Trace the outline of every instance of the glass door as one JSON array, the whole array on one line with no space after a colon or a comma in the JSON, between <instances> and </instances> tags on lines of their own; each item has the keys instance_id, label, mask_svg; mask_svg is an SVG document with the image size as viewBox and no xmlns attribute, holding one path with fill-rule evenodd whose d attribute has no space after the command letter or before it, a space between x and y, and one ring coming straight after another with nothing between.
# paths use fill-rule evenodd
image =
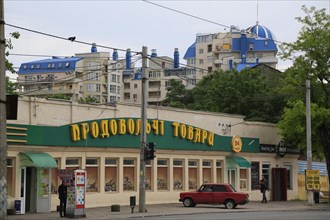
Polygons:
<instances>
[{"instance_id":1,"label":"glass door","mask_svg":"<svg viewBox=\"0 0 330 220\"><path fill-rule=\"evenodd\" d=\"M50 201L51 203L51 181L50 168L37 168L37 207L36 209L37 213L44 212L50 212L51 206Z\"/></svg>"},{"instance_id":2,"label":"glass door","mask_svg":"<svg viewBox=\"0 0 330 220\"><path fill-rule=\"evenodd\" d=\"M20 206L21 210L20 209L20 214L25 214L25 207L26 191L26 167L22 167L21 169L20 182L20 202L21 202Z\"/></svg>"},{"instance_id":3,"label":"glass door","mask_svg":"<svg viewBox=\"0 0 330 220\"><path fill-rule=\"evenodd\" d=\"M234 169L228 169L228 183L232 185L235 189L237 189L236 186L236 170Z\"/></svg>"}]
</instances>

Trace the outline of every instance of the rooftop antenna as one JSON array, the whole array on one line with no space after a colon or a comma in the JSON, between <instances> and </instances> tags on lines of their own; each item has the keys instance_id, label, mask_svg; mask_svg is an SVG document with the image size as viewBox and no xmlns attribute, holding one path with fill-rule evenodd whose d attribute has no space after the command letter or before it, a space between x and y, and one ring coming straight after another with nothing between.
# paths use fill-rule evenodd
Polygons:
<instances>
[{"instance_id":1,"label":"rooftop antenna","mask_svg":"<svg viewBox=\"0 0 330 220\"><path fill-rule=\"evenodd\" d=\"M257 18L256 22L257 28L256 26L257 30L256 29L257 38L259 36L258 34L259 26L258 28L259 22L259 12L258 14L259 9L258 11L259 5L259 0L257 0Z\"/></svg>"}]
</instances>

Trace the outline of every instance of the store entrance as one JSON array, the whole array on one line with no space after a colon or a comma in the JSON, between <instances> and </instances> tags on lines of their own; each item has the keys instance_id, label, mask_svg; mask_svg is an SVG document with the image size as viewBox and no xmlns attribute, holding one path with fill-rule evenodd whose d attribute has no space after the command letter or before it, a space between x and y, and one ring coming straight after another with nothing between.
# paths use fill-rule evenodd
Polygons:
<instances>
[{"instance_id":1,"label":"store entrance","mask_svg":"<svg viewBox=\"0 0 330 220\"><path fill-rule=\"evenodd\" d=\"M273 168L272 171L272 177L273 181L272 186L272 197L273 201L287 201L287 186L286 172L286 168Z\"/></svg>"}]
</instances>

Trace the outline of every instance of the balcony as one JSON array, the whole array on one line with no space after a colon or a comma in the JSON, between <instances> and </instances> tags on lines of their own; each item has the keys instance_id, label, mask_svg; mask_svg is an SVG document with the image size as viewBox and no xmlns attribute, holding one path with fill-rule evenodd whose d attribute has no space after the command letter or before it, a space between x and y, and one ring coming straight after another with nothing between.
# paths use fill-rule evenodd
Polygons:
<instances>
[{"instance_id":1,"label":"balcony","mask_svg":"<svg viewBox=\"0 0 330 220\"><path fill-rule=\"evenodd\" d=\"M73 89L55 90L48 90L48 88L44 88L46 89L36 90L36 91L32 89L33 90L27 91L23 91L25 92L19 91L18 94L20 95L35 96L33 95L40 96L55 95L59 94L63 94L70 95L75 94L75 91Z\"/></svg>"}]
</instances>

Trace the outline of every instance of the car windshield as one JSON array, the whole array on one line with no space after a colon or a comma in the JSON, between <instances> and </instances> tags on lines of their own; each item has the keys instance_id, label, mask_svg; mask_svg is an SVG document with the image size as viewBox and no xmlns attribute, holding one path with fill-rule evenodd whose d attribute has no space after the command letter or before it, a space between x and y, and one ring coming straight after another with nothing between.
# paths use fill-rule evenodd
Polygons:
<instances>
[{"instance_id":1,"label":"car windshield","mask_svg":"<svg viewBox=\"0 0 330 220\"><path fill-rule=\"evenodd\" d=\"M235 188L230 184L229 184L233 192L237 192Z\"/></svg>"}]
</instances>

